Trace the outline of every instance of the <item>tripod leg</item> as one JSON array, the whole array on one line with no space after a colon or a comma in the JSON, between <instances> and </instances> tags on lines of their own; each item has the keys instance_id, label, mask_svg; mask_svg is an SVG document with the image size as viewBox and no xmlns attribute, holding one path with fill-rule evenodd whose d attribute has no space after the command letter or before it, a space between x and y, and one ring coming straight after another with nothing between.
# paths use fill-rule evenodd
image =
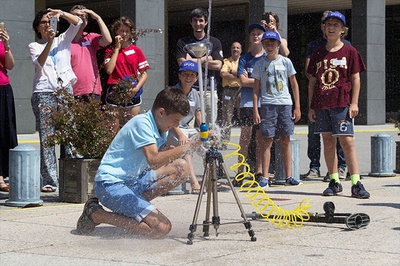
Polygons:
<instances>
[{"instance_id":1,"label":"tripod leg","mask_svg":"<svg viewBox=\"0 0 400 266\"><path fill-rule=\"evenodd\" d=\"M190 231L188 235L188 239L187 244L193 244L194 234L195 231L196 233L197 227L197 222L201 204L203 195L206 187L206 183L208 179L207 176L207 170L208 172L207 165L204 171L203 178L203 179L197 201L193 219L192 222L192 223L189 228Z\"/></svg>"},{"instance_id":2,"label":"tripod leg","mask_svg":"<svg viewBox=\"0 0 400 266\"><path fill-rule=\"evenodd\" d=\"M212 191L211 176L211 168L207 158L206 168L207 170L206 175L204 179L204 183L205 181L207 185L207 193L206 210L206 214L205 219L203 222L203 236L208 238L209 234L210 218L211 195Z\"/></svg>"},{"instance_id":3,"label":"tripod leg","mask_svg":"<svg viewBox=\"0 0 400 266\"><path fill-rule=\"evenodd\" d=\"M251 222L248 220L246 215L239 198L237 193L231 181L227 170L224 163L222 162L220 162L220 167L224 168L223 169L224 174L230 187L235 199L241 213L242 219L243 217L245 227L248 231L248 233L251 239L251 241L256 241L257 239L254 232L251 228L252 228ZM221 155L221 159L222 161L222 157Z\"/></svg>"},{"instance_id":4,"label":"tripod leg","mask_svg":"<svg viewBox=\"0 0 400 266\"><path fill-rule=\"evenodd\" d=\"M212 224L214 225L215 233L216 231L216 236L218 236L218 230L220 223L220 219L218 205L218 200L217 181L217 164L215 159L211 163L211 174L210 178L211 182L212 190L213 199L212 197L213 203L213 211Z\"/></svg>"}]
</instances>

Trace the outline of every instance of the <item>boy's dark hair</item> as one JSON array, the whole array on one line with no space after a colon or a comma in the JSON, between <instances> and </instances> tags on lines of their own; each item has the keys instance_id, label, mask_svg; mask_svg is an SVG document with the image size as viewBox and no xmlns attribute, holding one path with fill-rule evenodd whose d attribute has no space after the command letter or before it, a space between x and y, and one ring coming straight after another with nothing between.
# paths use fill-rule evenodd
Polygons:
<instances>
[{"instance_id":1,"label":"boy's dark hair","mask_svg":"<svg viewBox=\"0 0 400 266\"><path fill-rule=\"evenodd\" d=\"M201 8L197 8L193 10L192 10L190 14L190 20L191 22L194 17L198 18L203 17L204 17L205 21L208 22L208 15L209 15L207 10Z\"/></svg>"},{"instance_id":2,"label":"boy's dark hair","mask_svg":"<svg viewBox=\"0 0 400 266\"><path fill-rule=\"evenodd\" d=\"M32 24L32 27L36 34L37 38L42 39L41 33L38 31L37 27L38 27L43 16L44 15L45 15L50 12L46 9L48 8L44 8L39 11L38 12L35 16L34 20Z\"/></svg>"},{"instance_id":3,"label":"boy's dark hair","mask_svg":"<svg viewBox=\"0 0 400 266\"><path fill-rule=\"evenodd\" d=\"M188 100L186 96L182 90L175 87L168 87L158 93L155 100L153 104L152 110L154 111L160 108L164 108L167 115L178 113L185 117L189 114L190 106Z\"/></svg>"}]
</instances>

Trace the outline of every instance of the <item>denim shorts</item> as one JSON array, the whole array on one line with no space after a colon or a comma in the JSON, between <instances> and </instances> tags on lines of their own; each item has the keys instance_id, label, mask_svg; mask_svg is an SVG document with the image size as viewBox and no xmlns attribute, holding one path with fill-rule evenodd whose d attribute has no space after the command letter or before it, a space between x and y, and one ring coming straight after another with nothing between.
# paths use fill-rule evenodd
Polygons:
<instances>
[{"instance_id":1,"label":"denim shorts","mask_svg":"<svg viewBox=\"0 0 400 266\"><path fill-rule=\"evenodd\" d=\"M354 136L354 125L352 120L349 116L349 106L345 107L328 109L324 110L316 110L316 119L314 131L315 134L324 133L331 133L335 136L342 135L347 135Z\"/></svg>"},{"instance_id":2,"label":"denim shorts","mask_svg":"<svg viewBox=\"0 0 400 266\"><path fill-rule=\"evenodd\" d=\"M157 208L151 204L151 203L142 197L142 193L154 189L156 186L156 171L153 170L143 171L142 175L137 178L122 182L112 183L104 183L103 181L95 182L95 186L94 190L96 195L102 204L114 212L128 217L135 218L139 223L149 214Z\"/></svg>"},{"instance_id":3,"label":"denim shorts","mask_svg":"<svg viewBox=\"0 0 400 266\"><path fill-rule=\"evenodd\" d=\"M262 133L262 136L268 138L272 138L276 136L289 136L294 134L294 122L292 116L292 105L274 105L268 104L266 105L262 105L259 111L260 116L261 120L260 128Z\"/></svg>"}]
</instances>

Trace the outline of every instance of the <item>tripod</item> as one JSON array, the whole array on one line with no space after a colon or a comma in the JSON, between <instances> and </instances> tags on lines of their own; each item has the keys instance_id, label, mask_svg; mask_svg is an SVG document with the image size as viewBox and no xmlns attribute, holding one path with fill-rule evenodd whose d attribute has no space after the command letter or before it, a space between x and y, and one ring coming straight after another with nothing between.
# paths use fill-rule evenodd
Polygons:
<instances>
[{"instance_id":1,"label":"tripod","mask_svg":"<svg viewBox=\"0 0 400 266\"><path fill-rule=\"evenodd\" d=\"M203 227L203 236L205 237L209 236L209 230L211 225L213 225L216 232L216 236L218 236L218 231L220 224L220 218L218 208L217 174L217 170L223 174L226 178L233 194L242 216L244 225L247 230L250 237L251 237L251 241L256 241L256 238L250 222L247 218L240 201L237 193L233 186L225 167L222 155L215 147L210 147L206 153L206 166L204 171L203 180L198 197L195 211L192 223L189 228L190 232L188 235L188 239L187 244L193 244L194 234L197 228L197 222L201 204L204 191L207 186L206 215L202 225ZM210 221L211 199L213 203L213 215Z\"/></svg>"}]
</instances>

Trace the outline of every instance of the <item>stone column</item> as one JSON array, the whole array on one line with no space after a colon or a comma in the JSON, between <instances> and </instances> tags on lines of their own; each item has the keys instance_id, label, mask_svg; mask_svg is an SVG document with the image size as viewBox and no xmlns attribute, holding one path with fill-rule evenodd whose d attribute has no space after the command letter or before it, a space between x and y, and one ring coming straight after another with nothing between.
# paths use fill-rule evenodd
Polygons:
<instances>
[{"instance_id":1,"label":"stone column","mask_svg":"<svg viewBox=\"0 0 400 266\"><path fill-rule=\"evenodd\" d=\"M162 33L150 32L141 37L140 35L136 45L142 50L148 61L151 68L148 72L149 77L144 87L144 91L142 95L143 101L141 107L141 111L148 110L151 108L156 95L160 91L165 88L166 80L166 72L165 63L167 54L165 50L167 37L165 33L166 21L166 0L138 0L134 1L130 0L120 0L120 12L121 16L128 16L134 21L137 29L148 29L152 30L157 29L161 29Z\"/></svg>"},{"instance_id":2,"label":"stone column","mask_svg":"<svg viewBox=\"0 0 400 266\"><path fill-rule=\"evenodd\" d=\"M261 20L263 13L271 11L278 15L280 24L279 25L280 33L283 38L287 38L287 20L288 16L287 11L287 0L250 0L249 3L249 24L257 22Z\"/></svg>"},{"instance_id":3,"label":"stone column","mask_svg":"<svg viewBox=\"0 0 400 266\"><path fill-rule=\"evenodd\" d=\"M12 0L1 0L0 21L4 22L11 39L9 43L15 60L15 66L8 74L13 91L15 104L16 114L17 130L19 134L24 133L33 133L36 131L35 126L35 119L31 105L31 101L34 73L34 68L27 47L28 44L35 41L35 34L32 28L32 24L35 14L35 1L27 0L14 1ZM45 7L45 2L43 0L37 1L37 8Z\"/></svg>"},{"instance_id":4,"label":"stone column","mask_svg":"<svg viewBox=\"0 0 400 266\"><path fill-rule=\"evenodd\" d=\"M352 15L350 29L352 33L352 43L356 49L360 52L367 67L367 71L361 73L361 87L359 99L359 105L360 113L356 120L356 124L370 125L377 124L384 124L386 116L385 85L385 58L386 54L385 49L385 0L376 0L372 1L362 0L352 0Z\"/></svg>"}]
</instances>

